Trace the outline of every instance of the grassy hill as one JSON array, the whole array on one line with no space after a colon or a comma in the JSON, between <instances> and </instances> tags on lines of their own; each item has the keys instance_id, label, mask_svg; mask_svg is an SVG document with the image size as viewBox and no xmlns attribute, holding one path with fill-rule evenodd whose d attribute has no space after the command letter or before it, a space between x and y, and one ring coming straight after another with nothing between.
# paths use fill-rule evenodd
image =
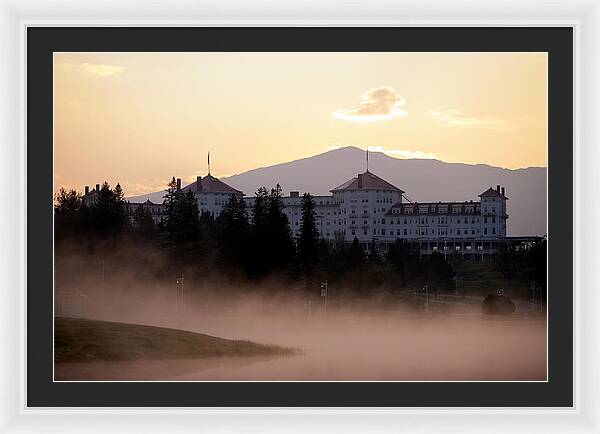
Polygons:
<instances>
[{"instance_id":1,"label":"grassy hill","mask_svg":"<svg viewBox=\"0 0 600 434\"><path fill-rule=\"evenodd\" d=\"M270 355L294 355L297 350L271 345L265 345L243 340L231 340L180 330L142 325L93 320L56 317L55 322L55 362L66 362L107 361L172 359L185 358L230 357Z\"/></svg>"}]
</instances>

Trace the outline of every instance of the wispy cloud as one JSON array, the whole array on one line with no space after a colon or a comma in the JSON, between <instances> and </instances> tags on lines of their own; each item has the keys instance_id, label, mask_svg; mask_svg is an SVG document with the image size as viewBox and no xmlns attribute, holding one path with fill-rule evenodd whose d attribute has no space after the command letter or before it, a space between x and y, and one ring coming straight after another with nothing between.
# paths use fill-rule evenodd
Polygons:
<instances>
[{"instance_id":1,"label":"wispy cloud","mask_svg":"<svg viewBox=\"0 0 600 434\"><path fill-rule=\"evenodd\" d=\"M369 90L361 96L361 99L358 105L351 108L337 110L331 114L334 118L346 121L358 123L371 123L394 119L394 118L407 116L408 112L403 109L405 102L404 98L400 95L392 88L388 86L374 88Z\"/></svg>"},{"instance_id":2,"label":"wispy cloud","mask_svg":"<svg viewBox=\"0 0 600 434\"><path fill-rule=\"evenodd\" d=\"M154 180L149 182L139 181L141 182L131 182L127 181L121 183L122 188L123 187L126 197L131 197L166 190L169 180L162 181L158 180Z\"/></svg>"},{"instance_id":3,"label":"wispy cloud","mask_svg":"<svg viewBox=\"0 0 600 434\"><path fill-rule=\"evenodd\" d=\"M455 109L440 110L442 111L431 110L429 113L433 118L453 126L470 127L500 127L504 125L504 121L498 118L482 117L481 118L477 117L466 116L463 112Z\"/></svg>"},{"instance_id":4,"label":"wispy cloud","mask_svg":"<svg viewBox=\"0 0 600 434\"><path fill-rule=\"evenodd\" d=\"M381 152L390 156L398 158L407 159L437 159L437 156L432 153L425 152L418 150L413 151L411 150L395 149L391 149L381 146L369 146L369 152Z\"/></svg>"},{"instance_id":5,"label":"wispy cloud","mask_svg":"<svg viewBox=\"0 0 600 434\"><path fill-rule=\"evenodd\" d=\"M125 71L124 67L115 65L107 64L95 64L84 62L86 63L76 64L65 62L60 62L57 66L67 71L72 71L78 69L94 75L102 76L103 77L121 74L121 73Z\"/></svg>"},{"instance_id":6,"label":"wispy cloud","mask_svg":"<svg viewBox=\"0 0 600 434\"><path fill-rule=\"evenodd\" d=\"M382 146L369 146L368 148L370 152L380 152L385 154L396 158L407 159L439 159L435 154L418 150L393 149ZM334 150L339 149L344 147L344 145L340 143L335 143L326 147L327 150ZM360 147L366 150L363 146Z\"/></svg>"},{"instance_id":7,"label":"wispy cloud","mask_svg":"<svg viewBox=\"0 0 600 434\"><path fill-rule=\"evenodd\" d=\"M90 73L101 76L109 76L118 74L122 73L125 69L124 67L107 64L97 64L83 63L81 66L84 70Z\"/></svg>"}]
</instances>

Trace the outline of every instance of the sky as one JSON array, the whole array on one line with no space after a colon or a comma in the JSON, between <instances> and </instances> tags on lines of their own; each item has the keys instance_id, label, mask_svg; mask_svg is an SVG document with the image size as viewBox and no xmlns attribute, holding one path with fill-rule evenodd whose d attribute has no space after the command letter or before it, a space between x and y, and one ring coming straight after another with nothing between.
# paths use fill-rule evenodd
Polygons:
<instances>
[{"instance_id":1,"label":"sky","mask_svg":"<svg viewBox=\"0 0 600 434\"><path fill-rule=\"evenodd\" d=\"M257 168L315 155L338 147L353 146L383 152L395 158L433 158L448 162L481 163L508 168L547 167L547 53L54 53L54 131L55 185L82 191L84 186L108 181L112 185L119 181L128 196L162 190L172 175L190 182L207 173L207 153L211 154L211 175L223 177Z\"/></svg>"}]
</instances>

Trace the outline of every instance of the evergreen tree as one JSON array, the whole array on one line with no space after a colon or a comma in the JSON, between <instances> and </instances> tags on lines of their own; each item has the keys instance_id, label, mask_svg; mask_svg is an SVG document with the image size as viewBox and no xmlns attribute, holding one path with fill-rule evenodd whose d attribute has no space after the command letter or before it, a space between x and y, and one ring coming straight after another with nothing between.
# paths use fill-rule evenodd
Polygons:
<instances>
[{"instance_id":1,"label":"evergreen tree","mask_svg":"<svg viewBox=\"0 0 600 434\"><path fill-rule=\"evenodd\" d=\"M270 270L269 255L269 246L267 240L269 236L269 194L265 187L260 187L255 194L255 201L252 210L252 219L251 236L253 253L250 259L250 265L249 270L250 274L259 275L264 275Z\"/></svg>"},{"instance_id":2,"label":"evergreen tree","mask_svg":"<svg viewBox=\"0 0 600 434\"><path fill-rule=\"evenodd\" d=\"M301 205L301 218L300 235L298 241L298 254L304 274L310 274L317 259L318 232L316 222L315 202L313 198L309 193L305 193L302 198Z\"/></svg>"},{"instance_id":3,"label":"evergreen tree","mask_svg":"<svg viewBox=\"0 0 600 434\"><path fill-rule=\"evenodd\" d=\"M249 231L249 225L246 204L242 198L238 198L236 195L232 195L217 220L219 229L222 252L222 256L227 263L242 267L246 266Z\"/></svg>"},{"instance_id":4,"label":"evergreen tree","mask_svg":"<svg viewBox=\"0 0 600 434\"><path fill-rule=\"evenodd\" d=\"M116 235L123 229L127 222L127 218L122 189L118 183L115 190L111 190L109 184L105 181L97 194L94 202L90 207L90 213L92 221L92 227L99 236L103 237Z\"/></svg>"},{"instance_id":5,"label":"evergreen tree","mask_svg":"<svg viewBox=\"0 0 600 434\"><path fill-rule=\"evenodd\" d=\"M55 236L57 240L68 236L79 235L83 228L83 208L85 207L82 195L73 189L68 191L61 187L59 192L55 197Z\"/></svg>"},{"instance_id":6,"label":"evergreen tree","mask_svg":"<svg viewBox=\"0 0 600 434\"><path fill-rule=\"evenodd\" d=\"M177 183L174 176L167 186L164 197L163 204L165 208L165 217L164 226L166 230L169 242L174 245L179 240L179 232L181 225L180 205L182 193L177 188Z\"/></svg>"},{"instance_id":7,"label":"evergreen tree","mask_svg":"<svg viewBox=\"0 0 600 434\"><path fill-rule=\"evenodd\" d=\"M269 232L268 245L271 247L269 257L271 266L275 268L281 268L287 265L293 259L294 253L294 246L291 235L288 218L284 211L283 196L281 187L278 183L275 188L271 190L269 197L269 209L268 214Z\"/></svg>"},{"instance_id":8,"label":"evergreen tree","mask_svg":"<svg viewBox=\"0 0 600 434\"><path fill-rule=\"evenodd\" d=\"M138 206L133 213L133 220L135 223L137 231L145 237L150 238L155 234L155 224L149 209L144 206Z\"/></svg>"},{"instance_id":9,"label":"evergreen tree","mask_svg":"<svg viewBox=\"0 0 600 434\"><path fill-rule=\"evenodd\" d=\"M55 198L55 214L63 216L74 215L82 209L83 203L83 199L82 195L75 190L72 189L68 191L63 188L61 188Z\"/></svg>"},{"instance_id":10,"label":"evergreen tree","mask_svg":"<svg viewBox=\"0 0 600 434\"><path fill-rule=\"evenodd\" d=\"M178 241L191 242L198 240L199 232L199 212L198 203L194 192L189 188L185 194L180 194L181 199L178 204L179 206L178 214L180 218L180 226L178 232L179 237Z\"/></svg>"},{"instance_id":11,"label":"evergreen tree","mask_svg":"<svg viewBox=\"0 0 600 434\"><path fill-rule=\"evenodd\" d=\"M354 237L353 241L348 251L348 263L352 269L362 265L364 261L364 252L359 243L357 237Z\"/></svg>"}]
</instances>

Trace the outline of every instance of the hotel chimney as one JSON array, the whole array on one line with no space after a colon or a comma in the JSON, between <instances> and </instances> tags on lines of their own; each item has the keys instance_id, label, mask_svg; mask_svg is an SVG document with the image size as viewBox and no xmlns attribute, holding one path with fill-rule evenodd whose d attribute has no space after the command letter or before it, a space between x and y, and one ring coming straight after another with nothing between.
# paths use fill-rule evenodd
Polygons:
<instances>
[{"instance_id":1,"label":"hotel chimney","mask_svg":"<svg viewBox=\"0 0 600 434\"><path fill-rule=\"evenodd\" d=\"M85 188L85 195L88 195L89 193L89 186L86 185Z\"/></svg>"},{"instance_id":2,"label":"hotel chimney","mask_svg":"<svg viewBox=\"0 0 600 434\"><path fill-rule=\"evenodd\" d=\"M363 174L358 174L358 189L362 189L363 179Z\"/></svg>"},{"instance_id":3,"label":"hotel chimney","mask_svg":"<svg viewBox=\"0 0 600 434\"><path fill-rule=\"evenodd\" d=\"M100 190L100 184L96 184L96 188L95 188L97 192Z\"/></svg>"},{"instance_id":4,"label":"hotel chimney","mask_svg":"<svg viewBox=\"0 0 600 434\"><path fill-rule=\"evenodd\" d=\"M196 186L197 192L198 192L202 191L202 187L201 182L202 177L201 176L197 176Z\"/></svg>"},{"instance_id":5,"label":"hotel chimney","mask_svg":"<svg viewBox=\"0 0 600 434\"><path fill-rule=\"evenodd\" d=\"M499 193L500 193L500 185L497 185L496 191Z\"/></svg>"},{"instance_id":6,"label":"hotel chimney","mask_svg":"<svg viewBox=\"0 0 600 434\"><path fill-rule=\"evenodd\" d=\"M502 187L502 192L501 192L504 197L505 195L505 187Z\"/></svg>"},{"instance_id":7,"label":"hotel chimney","mask_svg":"<svg viewBox=\"0 0 600 434\"><path fill-rule=\"evenodd\" d=\"M181 190L181 178L177 178L177 190Z\"/></svg>"}]
</instances>

